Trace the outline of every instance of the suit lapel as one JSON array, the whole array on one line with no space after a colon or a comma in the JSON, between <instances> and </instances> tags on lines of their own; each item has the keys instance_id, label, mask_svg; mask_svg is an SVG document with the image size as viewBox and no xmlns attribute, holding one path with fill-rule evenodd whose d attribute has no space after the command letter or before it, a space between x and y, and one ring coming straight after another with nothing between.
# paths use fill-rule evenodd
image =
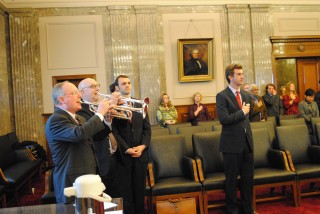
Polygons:
<instances>
[{"instance_id":1,"label":"suit lapel","mask_svg":"<svg viewBox=\"0 0 320 214\"><path fill-rule=\"evenodd\" d=\"M237 109L241 109L240 108L238 104L237 100L235 96L229 87L228 88L227 86L226 91L228 94L228 95L231 99L234 105ZM241 95L242 97L242 92Z\"/></svg>"},{"instance_id":2,"label":"suit lapel","mask_svg":"<svg viewBox=\"0 0 320 214\"><path fill-rule=\"evenodd\" d=\"M59 108L56 108L55 111L56 112L60 114L62 114L66 116L71 122L77 125L79 124L77 123L79 122L75 121L76 120L72 118L70 114L65 111Z\"/></svg>"}]
</instances>

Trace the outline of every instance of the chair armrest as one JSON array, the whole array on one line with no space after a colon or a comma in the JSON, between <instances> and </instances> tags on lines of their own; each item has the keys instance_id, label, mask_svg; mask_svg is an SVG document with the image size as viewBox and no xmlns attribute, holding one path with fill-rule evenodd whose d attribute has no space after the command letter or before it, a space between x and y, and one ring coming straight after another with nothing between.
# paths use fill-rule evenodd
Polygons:
<instances>
[{"instance_id":1,"label":"chair armrest","mask_svg":"<svg viewBox=\"0 0 320 214\"><path fill-rule=\"evenodd\" d=\"M150 161L148 164L148 165L149 183L151 188L153 188L155 184L155 183L154 176L155 178L153 171L153 165Z\"/></svg>"},{"instance_id":2,"label":"chair armrest","mask_svg":"<svg viewBox=\"0 0 320 214\"><path fill-rule=\"evenodd\" d=\"M186 176L192 180L199 182L199 180L197 170L196 161L194 159L187 157L183 157L183 170Z\"/></svg>"},{"instance_id":3,"label":"chair armrest","mask_svg":"<svg viewBox=\"0 0 320 214\"><path fill-rule=\"evenodd\" d=\"M201 183L204 179L204 175L202 167L202 162L200 157L195 157L195 159L197 167L199 178L199 179Z\"/></svg>"},{"instance_id":4,"label":"chair armrest","mask_svg":"<svg viewBox=\"0 0 320 214\"><path fill-rule=\"evenodd\" d=\"M19 150L15 150L16 156L18 161L25 161L30 160L28 161L32 160L35 160L32 155L30 151L27 149L17 149Z\"/></svg>"},{"instance_id":5,"label":"chair armrest","mask_svg":"<svg viewBox=\"0 0 320 214\"><path fill-rule=\"evenodd\" d=\"M290 171L290 168L288 162L287 157L285 153L285 152L278 150L273 149L269 149L268 156L269 163L271 163L271 166L275 168L284 169L288 171Z\"/></svg>"},{"instance_id":6,"label":"chair armrest","mask_svg":"<svg viewBox=\"0 0 320 214\"><path fill-rule=\"evenodd\" d=\"M310 145L308 149L309 156L312 162L316 163L320 163L320 146L312 145Z\"/></svg>"},{"instance_id":7,"label":"chair armrest","mask_svg":"<svg viewBox=\"0 0 320 214\"><path fill-rule=\"evenodd\" d=\"M1 183L3 183L4 184L9 182L9 181L5 176L1 168L0 169L0 179Z\"/></svg>"},{"instance_id":8,"label":"chair armrest","mask_svg":"<svg viewBox=\"0 0 320 214\"><path fill-rule=\"evenodd\" d=\"M294 166L293 163L292 157L290 151L286 150L285 152L288 162L289 166L291 171L294 172L296 171Z\"/></svg>"}]
</instances>

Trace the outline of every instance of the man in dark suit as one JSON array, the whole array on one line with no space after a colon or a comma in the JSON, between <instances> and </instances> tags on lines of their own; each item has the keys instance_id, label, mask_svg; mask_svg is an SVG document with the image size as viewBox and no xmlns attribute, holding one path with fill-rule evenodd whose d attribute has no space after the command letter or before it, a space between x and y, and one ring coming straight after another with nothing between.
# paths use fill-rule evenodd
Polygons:
<instances>
[{"instance_id":1,"label":"man in dark suit","mask_svg":"<svg viewBox=\"0 0 320 214\"><path fill-rule=\"evenodd\" d=\"M220 143L220 150L223 154L224 162L224 167L226 179L225 183L226 201L226 205L227 213L234 214L240 213L237 202L237 178L240 174L241 207L242 213L247 214L255 213L253 209L253 145L252 134L249 120L250 104L250 94L239 89L243 82L244 78L243 73L242 66L237 64L232 64L227 66L225 74L229 85L226 89L217 94L216 102L218 118L222 125L222 129Z\"/></svg>"},{"instance_id":2,"label":"man in dark suit","mask_svg":"<svg viewBox=\"0 0 320 214\"><path fill-rule=\"evenodd\" d=\"M184 63L184 74L185 76L194 75L208 75L208 67L206 63L199 57L199 50L197 49L193 49L190 55L190 60L185 62Z\"/></svg>"},{"instance_id":3,"label":"man in dark suit","mask_svg":"<svg viewBox=\"0 0 320 214\"><path fill-rule=\"evenodd\" d=\"M72 186L76 178L82 175L89 174L96 174L97 170L97 165L94 153L94 146L91 139L94 135L105 128L103 121L105 114L115 106L109 101L104 100L99 103L96 114L87 121L82 117L75 114L81 109L81 96L75 85L67 81L65 82L59 83L54 86L52 94L53 101L56 107L54 112L49 118L46 124L46 135L49 146L52 153L52 156L55 167L53 175L53 181L57 203L70 203L74 201L72 197L68 198L64 195L64 188Z\"/></svg>"},{"instance_id":4,"label":"man in dark suit","mask_svg":"<svg viewBox=\"0 0 320 214\"><path fill-rule=\"evenodd\" d=\"M130 120L114 118L112 124L112 129L114 134L121 149L124 162L124 166L120 165L119 168L121 177L120 181L121 183L122 195L124 202L124 214L144 214L144 200L146 177L148 156L147 149L150 143L151 133L151 129L148 115L143 119L143 115L137 112L132 112L132 119ZM119 75L115 81L119 87L119 91L123 97L130 98L131 88L131 83L129 78L124 75ZM130 103L134 107L141 107L141 104L135 103Z\"/></svg>"},{"instance_id":5,"label":"man in dark suit","mask_svg":"<svg viewBox=\"0 0 320 214\"><path fill-rule=\"evenodd\" d=\"M121 158L119 156L119 152L117 152L117 144L111 131L111 120L107 122L107 126L102 130L93 136L93 142L95 149L95 153L99 170L99 174L106 188L105 192L112 197L120 197L120 192L118 175L116 167L116 159L118 156L121 162ZM97 103L99 100L99 85L94 79L90 78L86 78L79 83L78 88L80 93L82 97L83 102L81 105L82 109L76 113L82 116L88 120L96 114L90 107L89 103ZM115 93L112 97L114 98L115 102L117 102L117 95L120 95L120 93Z\"/></svg>"},{"instance_id":6,"label":"man in dark suit","mask_svg":"<svg viewBox=\"0 0 320 214\"><path fill-rule=\"evenodd\" d=\"M262 97L266 106L268 114L268 116L274 116L276 119L277 125L279 125L279 116L282 115L283 115L283 103L276 91L275 89L275 85L271 83L270 83L266 85L266 94Z\"/></svg>"}]
</instances>

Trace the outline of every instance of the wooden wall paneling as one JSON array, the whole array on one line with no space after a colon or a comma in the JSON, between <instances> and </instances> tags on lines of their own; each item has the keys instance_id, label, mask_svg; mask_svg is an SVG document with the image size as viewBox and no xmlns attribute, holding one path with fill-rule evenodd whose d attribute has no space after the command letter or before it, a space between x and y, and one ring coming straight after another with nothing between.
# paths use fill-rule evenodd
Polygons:
<instances>
[{"instance_id":1,"label":"wooden wall paneling","mask_svg":"<svg viewBox=\"0 0 320 214\"><path fill-rule=\"evenodd\" d=\"M181 123L185 122L189 122L189 109L191 105L176 105L175 107L178 113L178 122ZM216 110L216 104L214 103L209 103L207 104L203 104L207 106L210 116L211 120L212 120L217 117Z\"/></svg>"}]
</instances>

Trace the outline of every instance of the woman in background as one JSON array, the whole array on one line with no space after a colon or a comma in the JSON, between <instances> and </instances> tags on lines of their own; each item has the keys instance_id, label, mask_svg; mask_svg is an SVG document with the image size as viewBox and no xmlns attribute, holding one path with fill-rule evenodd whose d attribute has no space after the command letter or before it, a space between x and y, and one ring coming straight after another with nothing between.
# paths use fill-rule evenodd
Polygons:
<instances>
[{"instance_id":1,"label":"woman in background","mask_svg":"<svg viewBox=\"0 0 320 214\"><path fill-rule=\"evenodd\" d=\"M176 108L172 105L169 96L165 93L164 93L161 98L159 107L158 108L157 113L157 117L160 124L160 126L165 127L168 125L166 124L175 124L177 121L178 116Z\"/></svg>"},{"instance_id":2,"label":"woman in background","mask_svg":"<svg viewBox=\"0 0 320 214\"><path fill-rule=\"evenodd\" d=\"M283 97L286 93L286 86L281 86L280 90L280 94L279 94L281 101L283 98Z\"/></svg>"},{"instance_id":3,"label":"woman in background","mask_svg":"<svg viewBox=\"0 0 320 214\"><path fill-rule=\"evenodd\" d=\"M294 83L292 82L288 82L286 85L286 93L283 97L283 101L284 113L286 115L290 115L297 114L299 113L298 108L299 100L299 96L296 92Z\"/></svg>"},{"instance_id":4,"label":"woman in background","mask_svg":"<svg viewBox=\"0 0 320 214\"><path fill-rule=\"evenodd\" d=\"M210 120L210 116L207 107L201 103L202 95L198 92L196 92L193 97L194 103L190 108L189 111L189 117L193 126L194 126L198 125L198 121L205 121Z\"/></svg>"}]
</instances>

